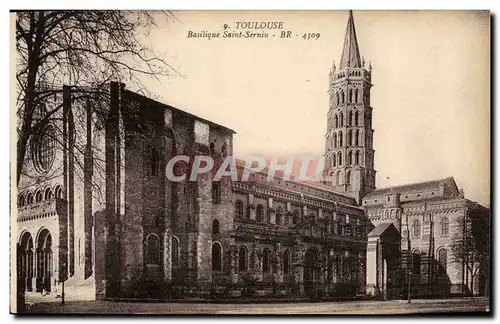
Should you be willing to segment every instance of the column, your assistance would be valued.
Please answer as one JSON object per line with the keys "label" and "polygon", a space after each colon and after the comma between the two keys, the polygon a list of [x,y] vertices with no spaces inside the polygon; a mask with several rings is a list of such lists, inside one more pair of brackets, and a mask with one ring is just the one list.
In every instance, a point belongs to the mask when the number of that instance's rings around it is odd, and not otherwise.
{"label": "column", "polygon": [[322,288],[323,286],[323,292],[325,295],[328,291],[328,264],[329,252],[329,248],[323,248],[320,255],[321,259],[320,278],[320,282]]}
{"label": "column", "polygon": [[270,224],[276,224],[276,213],[275,209],[273,205],[273,201],[272,197],[269,197],[268,200],[268,210],[269,216],[268,214]]}
{"label": "column", "polygon": [[254,276],[258,281],[262,281],[263,277],[262,268],[262,255],[256,245],[254,245],[252,250],[253,270]]}
{"label": "column", "polygon": [[383,268],[382,275],[382,299],[385,300],[387,299],[387,262],[386,258],[381,260],[382,264],[382,270]]}
{"label": "column", "polygon": [[52,246],[52,259],[51,264],[52,270],[51,283],[52,287],[51,291],[57,295],[58,291],[59,283],[59,260],[60,256],[59,255],[60,251],[59,250],[59,246]]}
{"label": "column", "polygon": [[342,252],[342,282],[345,284],[350,284],[351,278],[350,267],[351,265],[349,251],[345,249]]}
{"label": "column", "polygon": [[28,280],[30,280],[30,291],[36,291],[36,278],[37,274],[36,265],[36,249],[35,251],[31,250],[31,254],[27,255],[30,257],[29,262],[30,262],[30,266],[31,270],[30,275]]}
{"label": "column", "polygon": [[334,235],[338,235],[339,234],[338,229],[338,219],[337,212],[334,210],[332,213],[332,221],[331,225],[333,228],[333,230],[331,231]]}
{"label": "column", "polygon": [[303,280],[304,272],[304,255],[305,251],[304,246],[300,239],[296,239],[294,243],[294,247],[292,255],[293,275],[295,284],[297,285],[299,295],[304,295],[305,289]]}
{"label": "column", "polygon": [[378,296],[378,288],[379,290],[378,281],[378,249],[379,243],[378,238],[374,237],[370,237],[368,241],[366,253],[366,291],[367,295],[372,296]]}
{"label": "column", "polygon": [[366,251],[360,251],[358,252],[357,261],[357,266],[358,288],[360,293],[365,293],[366,289],[365,285],[366,281],[366,277],[365,279],[366,273],[365,269],[366,265]]}
{"label": "column", "polygon": [[41,286],[43,278],[43,254],[41,249],[37,247],[36,254],[36,290],[38,293],[41,289]]}
{"label": "column", "polygon": [[281,244],[282,243],[279,242],[275,243],[274,260],[275,269],[274,274],[274,282],[279,283],[279,284],[283,283],[283,272],[281,258],[282,253],[281,248]]}
{"label": "column", "polygon": [[337,288],[337,283],[338,285],[341,281],[342,258],[341,251],[337,249],[336,249],[332,251],[334,256],[333,279],[332,277],[333,287],[334,285],[335,291]]}
{"label": "column", "polygon": [[166,229],[163,234],[163,258],[164,282],[170,283],[172,279],[172,268],[171,255],[172,257],[171,248],[171,236],[170,229]]}
{"label": "column", "polygon": [[50,256],[50,251],[45,248],[44,249],[44,266],[43,285],[45,290],[47,291],[51,288],[50,285],[51,284],[50,279],[50,261],[49,254]]}
{"label": "column", "polygon": [[238,259],[238,251],[236,246],[235,245],[231,245],[229,249],[228,258],[229,258],[228,262],[229,268],[229,274],[232,284],[236,284],[238,280],[238,275],[237,271],[238,263],[237,265]]}
{"label": "column", "polygon": [[251,193],[249,193],[248,196],[248,207],[249,219],[255,221],[256,219],[256,214],[254,202],[254,195]]}
{"label": "column", "polygon": [[382,298],[385,298],[386,286],[385,287],[386,275],[386,264],[384,259],[383,258],[382,248],[383,244],[379,239],[377,250],[377,276],[379,293]]}

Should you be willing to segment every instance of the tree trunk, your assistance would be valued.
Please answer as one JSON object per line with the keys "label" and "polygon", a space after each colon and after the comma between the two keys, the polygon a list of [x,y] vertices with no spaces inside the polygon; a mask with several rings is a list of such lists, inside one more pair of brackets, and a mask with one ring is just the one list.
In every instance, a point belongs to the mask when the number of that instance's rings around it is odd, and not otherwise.
{"label": "tree trunk", "polygon": [[17,145],[16,166],[16,185],[19,185],[19,182],[26,153],[27,142],[28,141],[24,139],[24,136],[21,136],[18,140]]}
{"label": "tree trunk", "polygon": [[[26,150],[29,136],[31,132],[32,128],[33,115],[35,108],[34,101],[35,103],[36,80],[40,64],[40,53],[43,36],[45,29],[45,14],[43,10],[38,13],[38,20],[36,20],[34,14],[32,15],[31,31],[34,37],[34,42],[30,44],[28,50],[31,51],[28,62],[28,73],[25,94],[25,114],[18,140],[16,163],[17,167],[16,182],[18,186],[22,171],[22,167],[26,156]],[[34,28],[36,23],[36,30]]]}

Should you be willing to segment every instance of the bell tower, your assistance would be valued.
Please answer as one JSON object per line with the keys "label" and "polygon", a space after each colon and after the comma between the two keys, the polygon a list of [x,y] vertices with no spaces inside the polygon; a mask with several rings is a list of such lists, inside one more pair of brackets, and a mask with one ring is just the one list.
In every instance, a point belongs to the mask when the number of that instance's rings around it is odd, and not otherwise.
{"label": "bell tower", "polygon": [[327,132],[325,136],[325,173],[329,178],[330,185],[335,189],[353,194],[359,203],[364,195],[375,189],[374,151],[373,146],[372,109],[370,105],[371,75],[372,70],[371,63],[366,64],[360,55],[352,12],[350,10],[340,63],[337,68],[334,62],[329,74],[329,108],[327,116]]}

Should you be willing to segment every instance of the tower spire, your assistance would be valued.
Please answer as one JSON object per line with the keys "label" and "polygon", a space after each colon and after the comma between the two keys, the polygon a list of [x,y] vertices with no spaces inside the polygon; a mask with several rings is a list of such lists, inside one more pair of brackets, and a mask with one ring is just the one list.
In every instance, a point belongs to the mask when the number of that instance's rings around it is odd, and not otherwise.
{"label": "tower spire", "polygon": [[345,37],[340,67],[342,69],[346,67],[357,68],[361,67],[361,61],[359,49],[357,41],[353,16],[352,10],[350,10],[349,15]]}
{"label": "tower spire", "polygon": [[331,186],[337,190],[350,193],[359,203],[363,196],[375,189],[376,172],[374,166],[373,134],[372,123],[372,109],[370,105],[371,77],[371,65],[365,66],[365,62],[361,58],[357,41],[352,11],[350,11],[341,60],[338,68],[339,72],[335,72],[333,67],[329,74],[329,108],[327,122],[327,132],[325,136],[325,174],[329,176]]}

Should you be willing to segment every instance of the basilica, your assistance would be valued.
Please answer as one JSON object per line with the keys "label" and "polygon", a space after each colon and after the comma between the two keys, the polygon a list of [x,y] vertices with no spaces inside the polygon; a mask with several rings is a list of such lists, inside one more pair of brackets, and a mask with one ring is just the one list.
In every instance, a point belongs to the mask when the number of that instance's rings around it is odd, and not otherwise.
{"label": "basilica", "polygon": [[[112,82],[101,97],[92,100],[92,91],[65,86],[60,97],[51,98],[47,106],[63,102],[60,117],[32,137],[17,191],[17,287],[27,293],[45,290],[60,295],[63,281],[67,293],[90,299],[136,298],[174,299],[189,298],[365,298],[400,299],[410,293],[416,297],[487,293],[488,264],[482,264],[480,271],[471,271],[469,265],[453,256],[453,244],[463,231],[461,224],[489,223],[490,212],[487,208],[467,199],[452,178],[377,189],[374,159],[372,117],[376,109],[370,105],[372,67],[361,59],[352,11],[350,12],[340,62],[328,71],[329,105],[326,116],[325,155],[325,172],[329,180],[322,182],[299,181],[276,176],[269,182],[267,170],[253,174],[249,181],[235,181],[228,176],[214,181],[211,175],[191,181],[172,182],[166,176],[166,164],[175,156],[211,156],[216,164],[232,154],[234,130],[130,91],[122,84]],[[191,167],[190,163],[179,163],[175,172],[181,173]],[[73,94],[89,91],[86,101]],[[246,165],[236,160],[238,171],[244,170]]]}

